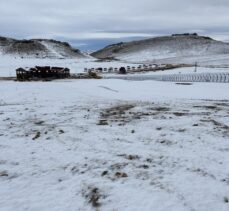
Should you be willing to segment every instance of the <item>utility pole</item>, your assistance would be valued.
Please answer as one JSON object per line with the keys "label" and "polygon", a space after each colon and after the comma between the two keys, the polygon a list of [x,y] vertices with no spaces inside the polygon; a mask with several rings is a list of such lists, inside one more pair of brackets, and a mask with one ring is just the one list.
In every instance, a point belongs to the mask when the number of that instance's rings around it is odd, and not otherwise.
{"label": "utility pole", "polygon": [[197,72],[197,62],[195,62],[195,68],[194,72]]}

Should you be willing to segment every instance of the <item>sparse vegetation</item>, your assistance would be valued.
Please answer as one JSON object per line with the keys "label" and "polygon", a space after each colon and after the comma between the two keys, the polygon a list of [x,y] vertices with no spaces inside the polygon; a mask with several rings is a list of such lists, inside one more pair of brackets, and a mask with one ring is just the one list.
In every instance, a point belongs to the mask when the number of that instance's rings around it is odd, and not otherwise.
{"label": "sparse vegetation", "polygon": [[8,177],[9,175],[7,171],[0,171],[0,177]]}
{"label": "sparse vegetation", "polygon": [[35,140],[37,139],[40,138],[41,134],[38,130],[36,134],[32,139]]}

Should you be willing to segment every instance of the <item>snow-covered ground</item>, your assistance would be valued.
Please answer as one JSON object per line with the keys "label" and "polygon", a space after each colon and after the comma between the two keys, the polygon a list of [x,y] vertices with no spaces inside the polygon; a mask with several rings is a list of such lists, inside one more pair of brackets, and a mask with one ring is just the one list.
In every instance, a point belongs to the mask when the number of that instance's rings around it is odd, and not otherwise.
{"label": "snow-covered ground", "polygon": [[0,81],[0,210],[6,211],[43,210],[51,211],[100,210],[184,211],[229,211],[229,91],[229,84],[199,83],[188,86],[177,85],[169,82],[108,80],[65,80],[49,82],[26,82]]}
{"label": "snow-covered ground", "polygon": [[168,52],[160,53],[162,52],[156,52],[151,50],[147,51],[144,50],[144,51],[131,54],[124,54],[117,57],[119,59],[123,61],[136,62],[136,61],[146,63],[169,64],[190,64],[194,65],[197,61],[199,65],[206,66],[212,65],[225,67],[223,66],[229,67],[229,61],[228,63],[229,58],[229,54],[209,55],[198,55],[198,52],[194,51],[192,55],[188,56],[188,55],[184,56],[181,54],[179,55],[175,54],[171,54]]}

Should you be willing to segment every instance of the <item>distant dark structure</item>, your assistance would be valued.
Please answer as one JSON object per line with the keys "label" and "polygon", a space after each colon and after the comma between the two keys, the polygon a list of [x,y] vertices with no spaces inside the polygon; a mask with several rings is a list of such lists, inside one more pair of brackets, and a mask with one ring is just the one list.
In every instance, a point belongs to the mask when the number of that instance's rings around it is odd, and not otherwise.
{"label": "distant dark structure", "polygon": [[119,74],[127,74],[126,68],[125,67],[121,67],[119,70]]}
{"label": "distant dark structure", "polygon": [[70,77],[70,71],[68,68],[58,67],[42,66],[44,67],[39,66],[35,66],[37,67],[26,69],[22,68],[18,68],[16,71],[17,80],[20,81],[40,80],[47,80],[58,79],[62,79]]}
{"label": "distant dark structure", "polygon": [[172,34],[172,36],[198,36],[198,34],[196,33],[185,33],[181,34]]}

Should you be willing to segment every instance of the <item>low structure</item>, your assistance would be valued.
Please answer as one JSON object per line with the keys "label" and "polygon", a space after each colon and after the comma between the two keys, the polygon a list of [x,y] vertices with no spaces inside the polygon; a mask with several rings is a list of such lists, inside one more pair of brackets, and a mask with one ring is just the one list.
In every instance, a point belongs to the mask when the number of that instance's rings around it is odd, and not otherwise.
{"label": "low structure", "polygon": [[161,71],[178,68],[183,67],[191,67],[194,65],[180,64],[140,64],[142,65],[135,66],[119,67],[121,68],[114,67],[106,68],[108,67],[102,68],[103,67],[95,68],[85,68],[84,71],[86,73],[92,72],[105,74],[110,73],[122,74],[135,73],[142,72],[146,72],[153,71],[151,72]]}
{"label": "low structure", "polygon": [[126,68],[125,67],[121,67],[119,70],[119,74],[127,74]]}
{"label": "low structure", "polygon": [[44,67],[39,66],[35,66],[37,67],[26,69],[28,68],[18,68],[16,71],[17,80],[21,81],[36,80],[47,80],[58,79],[62,79],[70,77],[70,71],[68,68],[58,67],[42,66]]}
{"label": "low structure", "polygon": [[81,73],[71,74],[70,79],[101,79],[103,78],[96,73],[94,72],[89,72],[87,73]]}

